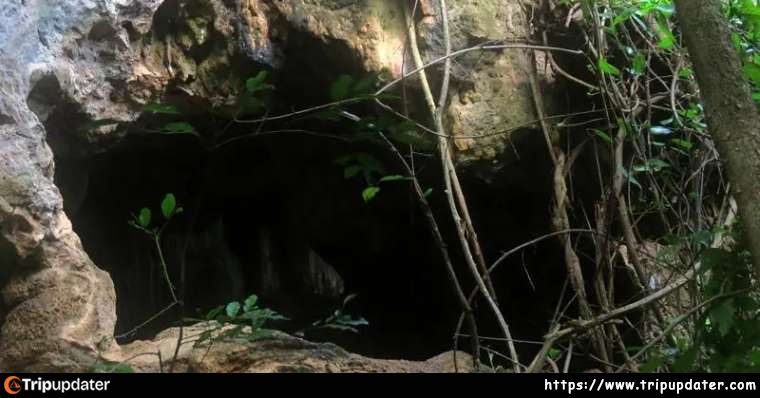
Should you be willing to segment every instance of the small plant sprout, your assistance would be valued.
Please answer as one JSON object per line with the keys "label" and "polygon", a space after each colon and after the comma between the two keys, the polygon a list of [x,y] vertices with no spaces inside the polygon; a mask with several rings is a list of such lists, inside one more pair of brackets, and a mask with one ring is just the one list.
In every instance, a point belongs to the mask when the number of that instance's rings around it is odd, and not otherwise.
{"label": "small plant sprout", "polygon": [[164,230],[172,218],[178,214],[183,212],[183,208],[177,206],[176,197],[171,193],[167,193],[163,199],[160,205],[162,215],[164,220],[160,225],[152,225],[152,211],[146,207],[141,209],[137,215],[132,214],[132,219],[128,221],[129,225],[145,233],[154,243],[159,258],[159,262],[166,282],[175,304],[179,301],[175,293],[175,289],[168,272],[168,268],[164,257],[161,245],[161,237]]}

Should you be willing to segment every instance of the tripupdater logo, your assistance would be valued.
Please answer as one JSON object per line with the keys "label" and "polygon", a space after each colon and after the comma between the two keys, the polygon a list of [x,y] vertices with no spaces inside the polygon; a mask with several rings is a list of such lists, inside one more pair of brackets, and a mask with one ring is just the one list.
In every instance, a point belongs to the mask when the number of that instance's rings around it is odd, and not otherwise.
{"label": "tripupdater logo", "polygon": [[15,395],[22,391],[43,392],[41,393],[54,392],[64,393],[72,391],[107,391],[111,380],[89,380],[77,378],[72,380],[48,380],[38,377],[36,379],[26,378],[21,378],[17,376],[7,376],[3,382],[3,386],[6,393],[10,395]]}
{"label": "tripupdater logo", "polygon": [[16,376],[8,376],[5,380],[3,385],[5,390],[8,394],[13,395],[17,394],[21,391],[22,387],[22,382],[20,378]]}

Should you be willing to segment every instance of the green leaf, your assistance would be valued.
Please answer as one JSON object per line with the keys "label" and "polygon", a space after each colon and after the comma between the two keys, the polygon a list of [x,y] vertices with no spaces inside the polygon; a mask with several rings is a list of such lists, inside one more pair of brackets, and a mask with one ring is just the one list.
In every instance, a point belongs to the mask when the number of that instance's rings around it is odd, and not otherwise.
{"label": "green leaf", "polygon": [[432,188],[428,188],[424,191],[423,195],[425,198],[429,197],[432,193],[433,192],[433,188],[431,187]]}
{"label": "green leaf", "polygon": [[164,131],[170,133],[195,133],[194,127],[190,124],[186,122],[173,122],[165,125],[163,128]]}
{"label": "green leaf", "polygon": [[368,95],[373,93],[373,89],[376,84],[376,76],[371,75],[362,79],[355,84],[353,88],[353,95],[356,96]]}
{"label": "green leaf", "polygon": [[374,198],[380,190],[380,188],[376,186],[369,186],[362,191],[362,195],[364,202],[368,202]]}
{"label": "green leaf", "polygon": [[679,70],[679,77],[682,78],[686,79],[691,78],[694,74],[693,69],[686,67],[684,67]]}
{"label": "green leaf", "polygon": [[657,158],[653,158],[648,160],[645,164],[641,165],[636,165],[632,167],[635,172],[658,172],[665,168],[671,166],[666,162],[662,160]]}
{"label": "green leaf", "polygon": [[662,38],[659,40],[657,44],[659,48],[666,49],[670,49],[674,47],[675,43],[675,39],[673,35],[669,30],[666,35],[665,33]]}
{"label": "green leaf", "polygon": [[668,50],[674,47],[676,42],[675,36],[674,38],[673,35],[669,30],[666,35],[665,33],[657,42],[657,47],[659,47],[665,50]]}
{"label": "green leaf", "polygon": [[760,85],[760,65],[753,63],[749,63],[743,67],[744,73],[753,83]]}
{"label": "green leaf", "polygon": [[650,134],[655,135],[668,135],[672,133],[672,130],[666,127],[662,126],[651,126],[649,129]]}
{"label": "green leaf", "polygon": [[657,10],[666,16],[671,16],[675,11],[674,5],[673,5],[669,0],[665,2],[657,5],[656,8]]}
{"label": "green leaf", "polygon": [[356,326],[360,326],[369,325],[368,321],[362,317],[358,317],[354,318],[349,315],[341,313],[341,310],[336,310],[333,316],[332,316],[325,321],[325,323],[330,323],[344,325]]}
{"label": "green leaf", "polygon": [[256,295],[250,295],[244,302],[244,306],[243,308],[244,312],[249,312],[254,309],[256,308],[256,306],[258,298]]}
{"label": "green leaf", "polygon": [[613,144],[613,140],[612,139],[608,134],[601,130],[597,129],[593,129],[594,133],[600,138],[610,144]]}
{"label": "green leaf", "polygon": [[176,197],[171,193],[167,193],[161,203],[162,216],[168,220],[174,213],[176,209]]}
{"label": "green leaf", "polygon": [[224,311],[225,307],[223,306],[218,306],[209,311],[206,315],[206,320],[214,320]]}
{"label": "green leaf", "polygon": [[735,321],[735,316],[736,309],[733,303],[733,299],[728,299],[723,301],[711,310],[710,316],[718,326],[718,330],[721,336],[724,338],[733,326]]}
{"label": "green leaf", "polygon": [[686,140],[675,138],[670,140],[671,143],[688,151],[692,149],[694,144],[691,142]]}
{"label": "green leaf", "polygon": [[600,70],[601,71],[605,74],[617,76],[620,76],[620,70],[616,67],[612,65],[603,57],[601,57],[598,61],[598,66]]}
{"label": "green leaf", "polygon": [[412,178],[401,175],[390,175],[382,177],[379,181],[380,182],[389,182],[396,181],[411,180]]}
{"label": "green leaf", "polygon": [[270,90],[274,88],[274,86],[265,83],[268,73],[266,70],[262,70],[254,77],[250,78],[246,80],[246,91],[251,94],[257,92],[266,90]]}
{"label": "green leaf", "polygon": [[637,53],[633,60],[632,69],[634,73],[634,74],[639,75],[643,73],[645,69],[646,65],[646,60],[643,54],[639,53]]}
{"label": "green leaf", "polygon": [[561,353],[562,352],[558,349],[553,347],[551,348],[550,348],[547,354],[548,357],[553,360],[557,359]]}
{"label": "green leaf", "polygon": [[329,91],[330,93],[330,99],[333,101],[339,101],[347,98],[350,92],[351,86],[354,80],[351,76],[347,75],[341,75],[331,86]]}
{"label": "green leaf", "polygon": [[658,158],[653,158],[648,161],[647,164],[652,170],[656,172],[661,170],[670,166],[668,162],[665,161]]}
{"label": "green leaf", "polygon": [[632,13],[630,10],[623,10],[625,11],[619,13],[614,17],[612,21],[611,26],[612,29],[616,29],[616,27],[627,20],[631,17]]}
{"label": "green leaf", "polygon": [[639,188],[641,189],[642,188],[640,184],[636,178],[621,166],[619,169],[623,175],[627,178],[630,183],[635,185]]}
{"label": "green leaf", "polygon": [[658,33],[660,38],[657,44],[659,48],[666,49],[670,49],[674,47],[675,43],[675,38],[669,28],[666,21],[663,19],[658,19],[657,25],[658,27]]}
{"label": "green leaf", "polygon": [[749,358],[754,367],[760,366],[760,350],[756,349],[754,351],[750,353]]}
{"label": "green leaf", "polygon": [[149,112],[155,114],[179,115],[180,113],[175,106],[168,104],[151,103],[145,106],[144,109],[145,112]]}
{"label": "green leaf", "polygon": [[736,50],[741,52],[742,50],[742,43],[743,41],[741,37],[738,33],[732,31],[731,35],[731,39],[732,43]]}
{"label": "green leaf", "polygon": [[268,316],[269,321],[270,320],[279,321],[287,321],[291,319],[280,314],[273,311],[272,311],[271,315]]}
{"label": "green leaf", "polygon": [[141,227],[146,228],[150,225],[151,217],[151,212],[149,208],[142,208],[139,214],[138,219],[138,223]]}
{"label": "green leaf", "polygon": [[238,314],[241,308],[241,304],[239,302],[235,301],[236,302],[231,302],[226,306],[225,311],[227,315],[231,318],[235,318]]}
{"label": "green leaf", "polygon": [[709,247],[712,242],[714,234],[708,230],[701,229],[696,231],[691,234],[691,238],[695,243],[700,244],[705,247]]}
{"label": "green leaf", "polygon": [[349,166],[344,169],[344,178],[352,178],[356,176],[364,170],[363,166],[358,164],[354,164],[354,165]]}

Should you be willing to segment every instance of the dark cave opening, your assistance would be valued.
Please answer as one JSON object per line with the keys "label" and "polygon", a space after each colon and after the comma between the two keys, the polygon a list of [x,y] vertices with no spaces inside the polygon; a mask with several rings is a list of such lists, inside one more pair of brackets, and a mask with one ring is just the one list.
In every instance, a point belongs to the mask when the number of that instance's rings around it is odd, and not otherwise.
{"label": "dark cave opening", "polygon": [[[206,309],[256,293],[263,304],[292,318],[276,327],[292,333],[338,308],[346,294],[356,294],[347,311],[370,322],[356,334],[326,330],[308,331],[305,338],[335,342],[348,350],[375,357],[425,359],[452,348],[452,334],[460,311],[424,219],[405,183],[389,184],[368,204],[361,198],[362,182],[345,178],[335,159],[351,151],[368,150],[390,165],[394,162],[380,150],[318,136],[277,134],[244,139],[210,152],[191,135],[130,134],[109,151],[83,158],[57,158],[56,181],[64,196],[65,208],[87,252],[97,264],[111,274],[117,290],[117,335],[133,329],[171,302],[150,238],[126,224],[131,215],[148,206],[158,218],[162,195],[172,192],[185,211],[174,219],[164,233],[163,246],[173,281],[179,279],[179,258],[186,257],[185,316],[197,316],[196,309]],[[521,158],[512,160],[509,171],[484,182],[475,172],[462,175],[488,262],[492,262],[505,250],[549,231],[550,170],[535,166],[543,155],[541,141],[526,139],[520,144]],[[493,276],[516,339],[539,340],[552,316],[565,275],[557,242],[549,239],[509,259]],[[314,280],[304,281],[304,264],[313,252],[341,277],[343,291],[315,293]],[[437,192],[430,199],[465,287],[474,287],[461,260],[444,197]],[[170,311],[121,341],[150,337],[177,322],[177,313]],[[501,337],[485,304],[479,303],[477,312],[483,336]],[[434,156],[420,162],[424,183],[434,187],[439,179]],[[272,282],[261,257],[266,249],[278,276]],[[523,344],[521,351],[529,353],[539,348]],[[460,340],[460,349],[467,349],[469,343]],[[498,349],[502,344],[483,344]],[[329,279],[330,272],[319,274]]]}
{"label": "dark cave opening", "polygon": [[[336,310],[346,295],[356,294],[347,311],[370,322],[356,334],[331,330],[307,331],[306,339],[335,342],[350,351],[380,358],[426,359],[452,348],[452,335],[460,312],[438,250],[407,183],[384,184],[379,195],[367,204],[362,198],[362,179],[346,178],[336,159],[349,153],[366,152],[380,160],[392,175],[400,173],[393,156],[383,147],[335,139],[343,125],[311,119],[265,125],[264,130],[304,128],[309,134],[275,133],[240,139],[211,151],[212,142],[250,133],[257,125],[230,125],[229,113],[209,113],[210,103],[169,88],[166,97],[200,133],[200,138],[192,135],[145,134],[149,127],[174,121],[164,115],[143,115],[136,123],[119,125],[108,142],[92,142],[80,127],[87,124],[81,112],[61,98],[56,78],[42,78],[30,95],[30,104],[45,122],[49,142],[56,156],[56,183],[64,197],[64,207],[93,262],[110,273],[117,291],[117,336],[130,331],[165,308],[171,301],[152,240],[126,223],[145,206],[160,220],[159,202],[166,193],[173,193],[185,211],[171,221],[162,240],[172,281],[184,292],[184,317],[256,293],[262,304],[291,318],[275,327],[293,333]],[[502,168],[494,173],[491,163],[470,166],[460,174],[487,263],[493,263],[504,251],[551,231],[552,169],[542,136],[529,128],[514,135],[514,151],[495,161]],[[573,298],[562,288],[566,281],[562,252],[556,240],[546,239],[507,259],[493,276],[503,311],[517,340],[540,342],[559,303],[565,305]],[[293,31],[284,47],[287,60],[271,79],[277,89],[270,97],[273,115],[328,102],[327,93],[339,70],[358,77],[362,68],[352,64],[346,48],[339,42],[320,45],[307,35]],[[438,159],[430,154],[415,159],[422,185],[434,188],[430,201],[465,290],[475,286],[465,266],[442,189]],[[118,342],[147,338],[177,323],[178,313],[169,311]],[[485,302],[477,301],[476,310],[481,337],[502,338],[501,334]],[[165,3],[155,22],[157,37],[167,34],[173,12]],[[263,65],[233,61],[241,76],[253,76]],[[520,342],[521,356],[533,355],[541,345]],[[504,352],[504,341],[485,339],[483,345]],[[372,114],[375,109],[358,106],[357,114]],[[180,262],[185,261],[186,276],[182,284]],[[459,349],[468,350],[469,342],[460,339]],[[306,60],[323,58],[319,66]]]}
{"label": "dark cave opening", "polygon": [[[162,196],[171,191],[186,210],[165,231],[164,246],[173,280],[180,273],[172,259],[177,259],[182,242],[191,242],[187,255],[186,306],[188,312],[197,307],[206,309],[256,292],[264,304],[294,320],[280,326],[291,332],[334,311],[345,294],[358,294],[347,310],[367,319],[371,323],[357,334],[314,332],[309,338],[334,340],[349,349],[376,356],[426,358],[447,349],[456,314],[443,273],[425,227],[403,186],[388,186],[373,202],[365,203],[361,196],[362,184],[344,178],[342,169],[333,161],[350,147],[318,137],[268,136],[245,140],[213,153],[204,150],[192,136],[128,136],[119,146],[85,160],[57,159],[57,182],[63,192],[66,210],[93,261],[111,274],[117,290],[117,334],[127,331],[159,311],[171,300],[159,272],[151,240],[126,224],[129,217],[143,207],[152,207],[155,215]],[[304,254],[314,252],[342,277],[344,288],[341,296],[321,297],[312,293],[302,279]],[[262,284],[262,245],[266,245],[278,269],[278,281]],[[146,338],[172,324],[177,315],[170,313],[140,330],[133,338]]]}
{"label": "dark cave opening", "polygon": [[[368,204],[363,201],[361,179],[347,179],[336,159],[349,153],[367,152],[379,159],[392,175],[399,172],[394,159],[384,147],[341,140],[342,124],[308,119],[288,125],[267,124],[266,130],[306,127],[310,134],[273,133],[251,136],[211,150],[210,140],[231,123],[222,115],[202,112],[206,105],[179,101],[177,105],[202,138],[187,134],[146,134],[149,126],[168,122],[164,115],[145,115],[133,124],[119,126],[121,142],[89,149],[83,138],[63,126],[82,125],[78,111],[65,103],[51,105],[47,119],[48,140],[56,156],[56,182],[64,197],[64,207],[93,262],[111,274],[117,290],[117,337],[159,313],[171,300],[150,239],[126,223],[141,208],[150,206],[156,218],[160,216],[159,204],[165,193],[173,193],[184,210],[167,228],[163,243],[173,283],[181,277],[180,260],[186,260],[184,317],[198,317],[198,312],[257,293],[262,304],[291,318],[275,327],[291,333],[333,313],[346,295],[356,294],[347,311],[370,322],[356,334],[331,330],[307,331],[307,340],[332,341],[350,351],[380,358],[426,359],[452,348],[452,336],[460,311],[428,227],[406,183],[383,184],[381,193]],[[494,261],[505,251],[551,231],[552,169],[542,136],[534,130],[524,130],[514,135],[514,150],[495,162],[502,168],[494,172],[492,161],[470,165],[460,173],[470,209],[488,264]],[[558,306],[575,311],[566,276],[562,251],[556,240],[548,238],[508,258],[492,276],[503,309],[522,358],[535,354]],[[423,186],[434,188],[430,201],[466,292],[475,286],[464,263],[442,190],[438,158],[428,154],[415,159]],[[297,88],[329,86],[326,76],[306,74],[276,84],[283,93],[275,98],[275,104],[325,103],[322,97],[306,100]],[[487,305],[481,299],[475,307],[483,345],[504,352],[502,336]],[[177,324],[178,314],[171,310],[118,341],[151,338],[160,331]],[[598,194],[598,187],[589,184],[573,194],[587,210]],[[251,125],[235,125],[221,136],[225,138],[251,134]],[[580,176],[590,173],[583,155],[574,173]],[[583,257],[588,280],[593,281],[593,263]],[[324,290],[333,280],[341,280],[341,292]],[[467,350],[470,343],[460,338],[458,349]],[[315,275],[307,272],[315,261],[320,264]],[[271,267],[279,274],[273,280]],[[373,110],[358,108],[359,113]]]}
{"label": "dark cave opening", "polygon": [[[54,74],[37,79],[27,101],[46,126],[48,142],[56,155],[56,183],[63,195],[65,209],[93,262],[110,273],[117,291],[117,337],[159,313],[171,301],[150,239],[127,224],[132,214],[147,206],[160,219],[159,202],[166,193],[173,193],[185,211],[170,222],[162,241],[172,280],[184,289],[185,316],[191,317],[216,306],[257,293],[263,305],[285,314],[290,320],[272,326],[292,333],[333,312],[347,295],[357,295],[347,308],[350,314],[365,318],[370,323],[356,334],[325,329],[306,332],[306,339],[333,342],[350,351],[374,357],[422,360],[450,349],[459,309],[426,222],[405,182],[383,185],[381,193],[368,204],[362,198],[363,182],[346,178],[336,159],[348,153],[367,152],[384,162],[392,175],[399,172],[392,157],[384,148],[332,139],[336,126],[313,120],[300,121],[314,134],[269,134],[238,140],[215,150],[209,150],[209,138],[229,125],[230,109],[210,114],[211,103],[203,97],[189,98],[171,82],[162,100],[172,102],[203,136],[145,134],[145,126],[172,121],[159,115],[144,116],[135,123],[98,126],[110,131],[95,138],[86,134],[86,126],[93,123],[78,106],[65,99]],[[461,178],[487,263],[492,263],[505,251],[551,231],[552,179],[551,163],[540,131],[527,129],[513,134],[514,154],[462,168]],[[492,277],[522,360],[536,353],[558,307],[575,311],[559,243],[548,238],[508,258]],[[326,92],[341,72],[360,77],[362,69],[342,42],[321,43],[303,32],[292,31],[276,59],[283,62],[271,76],[277,90],[271,94],[272,115],[329,102]],[[415,159],[423,186],[434,188],[430,201],[466,292],[475,286],[465,266],[441,186],[439,160],[429,153]],[[591,213],[601,191],[592,178],[596,165],[588,145],[573,168],[575,216]],[[506,353],[499,329],[485,302],[477,301],[476,314],[484,346]],[[177,313],[171,310],[118,341],[151,338],[158,332],[178,323]],[[154,41],[182,33],[171,23],[177,2],[168,1],[155,16]],[[232,76],[252,76],[266,67],[237,54],[231,61]],[[593,283],[593,253],[586,236],[577,239],[588,284]],[[186,50],[199,63],[217,42],[212,28],[209,41]],[[585,111],[589,102],[584,98],[565,98],[569,110]],[[576,146],[587,138],[570,132],[562,140]],[[251,125],[233,127],[228,137],[250,133]],[[622,280],[619,301],[630,298],[630,286]],[[267,123],[266,130],[304,126]],[[180,262],[186,260],[186,276],[182,284]],[[359,107],[357,114],[371,114],[376,109]],[[467,351],[469,343],[461,338],[458,348]],[[0,287],[7,276],[0,265]],[[0,245],[0,261],[8,249]],[[489,363],[485,350],[480,359]]]}

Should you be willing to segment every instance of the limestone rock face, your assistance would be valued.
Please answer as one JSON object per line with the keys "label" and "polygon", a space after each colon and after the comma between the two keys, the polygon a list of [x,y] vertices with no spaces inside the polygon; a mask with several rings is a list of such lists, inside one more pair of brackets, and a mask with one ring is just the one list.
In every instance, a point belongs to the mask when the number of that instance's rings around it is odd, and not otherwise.
{"label": "limestone rock face", "polygon": [[[473,161],[493,161],[502,154],[508,153],[509,140],[513,138],[510,132],[535,127],[537,117],[533,102],[529,79],[533,60],[529,49],[508,49],[501,51],[475,51],[456,58],[452,65],[453,88],[446,114],[451,135],[467,137],[454,140],[459,164],[466,164]],[[524,3],[507,0],[463,0],[448,2],[452,51],[471,47],[484,43],[525,43],[530,34],[528,1]],[[433,0],[422,1],[421,13],[423,17],[419,29],[419,40],[425,51],[426,59],[435,59],[444,56],[443,38],[441,30],[439,3]]]}
{"label": "limestone rock face", "polygon": [[[0,100],[0,226],[0,274],[3,282],[2,295],[5,309],[0,330],[0,369],[57,370],[73,369],[93,352],[102,338],[112,335],[115,321],[114,305],[115,295],[112,280],[89,260],[63,211],[61,196],[52,181],[54,168],[51,151],[45,141],[45,131],[38,118],[28,107],[27,100],[36,72],[48,68],[60,54],[54,50],[57,44],[63,41],[69,30],[79,24],[89,13],[108,12],[86,1],[74,1],[50,7],[40,2],[9,1],[4,7],[0,20],[0,86],[2,94]],[[57,15],[55,20],[40,18]]]}
{"label": "limestone rock face", "polygon": [[[53,182],[53,156],[74,157],[107,150],[124,136],[123,126],[135,121],[148,103],[173,95],[208,109],[233,106],[252,70],[259,68],[279,69],[296,59],[313,68],[344,63],[368,71],[386,71],[394,78],[402,73],[405,28],[399,2],[382,0],[338,1],[300,0],[60,0],[4,0],[0,16],[0,284],[3,302],[0,309],[0,370],[84,370],[99,353],[119,351],[112,339],[116,317],[114,286],[109,276],[90,261],[63,210],[61,194]],[[448,116],[452,134],[488,134],[518,126],[534,119],[525,73],[529,60],[525,52],[476,54],[458,59]],[[525,37],[527,30],[526,11],[509,0],[450,1],[454,49],[486,41]],[[429,59],[442,55],[437,9],[424,0],[419,21],[424,56]],[[456,140],[463,160],[493,159],[505,149],[508,135],[479,140]],[[303,58],[287,52],[292,37],[307,38],[321,57]]]}

